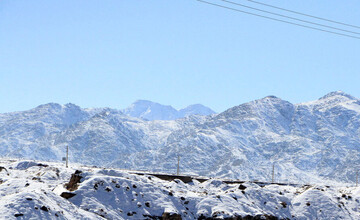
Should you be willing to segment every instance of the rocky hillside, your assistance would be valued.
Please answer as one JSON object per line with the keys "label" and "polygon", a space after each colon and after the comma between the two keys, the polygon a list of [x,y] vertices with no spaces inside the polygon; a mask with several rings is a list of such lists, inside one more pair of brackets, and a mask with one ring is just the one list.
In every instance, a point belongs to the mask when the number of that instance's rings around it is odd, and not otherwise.
{"label": "rocky hillside", "polygon": [[319,185],[305,186],[278,185],[274,184],[257,184],[250,182],[238,184],[229,184],[219,179],[211,179],[201,182],[195,180],[185,183],[178,179],[170,181],[163,180],[151,175],[138,175],[128,171],[88,167],[73,164],[67,169],[63,164],[38,161],[21,161],[5,159],[0,159],[0,213],[1,219],[164,219],[266,219],[270,220],[283,219],[299,220],[306,219],[360,219],[359,203],[360,197],[360,187],[340,187]]}

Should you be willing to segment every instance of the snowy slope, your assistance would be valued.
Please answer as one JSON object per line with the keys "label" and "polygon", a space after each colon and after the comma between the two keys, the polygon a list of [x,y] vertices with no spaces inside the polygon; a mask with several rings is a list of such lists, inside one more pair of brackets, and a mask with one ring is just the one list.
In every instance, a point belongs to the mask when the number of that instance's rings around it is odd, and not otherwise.
{"label": "snowy slope", "polygon": [[[355,182],[356,167],[360,167],[360,122],[359,100],[342,92],[335,92],[327,95],[314,102],[294,105],[288,102],[273,96],[240,105],[198,123],[173,132],[168,136],[166,144],[155,152],[151,151],[140,152],[129,158],[136,167],[145,167],[149,169],[175,172],[177,155],[181,156],[181,168],[185,172],[209,176],[218,176],[263,181],[271,179],[271,168],[275,163],[275,177],[277,181],[286,182],[321,182],[335,180],[351,183]],[[151,162],[145,159],[150,158]],[[148,155],[157,155],[152,157]]]}
{"label": "snowy slope", "polygon": [[41,105],[33,109],[27,111],[10,113],[0,114],[0,155],[8,154],[19,157],[26,155],[29,157],[36,157],[38,152],[34,152],[38,142],[44,141],[48,144],[51,143],[51,136],[67,129],[72,125],[82,121],[86,121],[98,112],[102,111],[102,109],[83,109],[73,104],[60,105],[55,103],[48,103],[50,104]]}
{"label": "snowy slope", "polygon": [[191,105],[183,109],[179,110],[179,111],[170,106],[162,105],[161,104],[145,100],[138,100],[132,104],[127,108],[123,110],[124,114],[132,117],[136,117],[149,120],[173,120],[184,117],[192,115],[208,115],[216,113],[210,109],[200,104]]}
{"label": "snowy slope", "polygon": [[0,114],[0,153],[5,156],[60,161],[65,154],[66,145],[70,147],[70,161],[91,165],[176,173],[177,156],[181,156],[180,165],[181,172],[206,176],[223,177],[246,180],[256,180],[267,181],[271,179],[272,166],[275,165],[275,180],[279,182],[319,183],[339,181],[351,184],[355,182],[356,167],[360,167],[360,103],[359,99],[339,91],[330,93],[320,99],[307,103],[293,104],[276,97],[270,96],[231,108],[222,113],[208,116],[193,115],[175,120],[158,120],[150,121],[128,116],[120,111],[106,108],[90,110],[71,105],[62,106],[55,104],[49,104],[24,112]]}
{"label": "snowy slope", "polygon": [[[128,171],[94,168],[71,164],[70,168],[65,168],[63,164],[35,161],[22,161],[12,160],[1,158],[0,166],[7,169],[0,172],[0,219],[161,219],[180,219],[193,219],[210,218],[217,219],[246,217],[252,219],[360,219],[360,191],[359,187],[341,187],[317,185],[311,186],[297,186],[269,184],[264,186],[249,182],[238,184],[227,184],[219,179],[211,179],[201,183],[195,180],[189,183],[185,183],[180,180],[166,181],[150,175],[137,175]],[[67,184],[75,172],[81,182],[74,184],[70,192],[66,188]],[[71,193],[72,197],[66,199],[61,196],[64,192]]]}

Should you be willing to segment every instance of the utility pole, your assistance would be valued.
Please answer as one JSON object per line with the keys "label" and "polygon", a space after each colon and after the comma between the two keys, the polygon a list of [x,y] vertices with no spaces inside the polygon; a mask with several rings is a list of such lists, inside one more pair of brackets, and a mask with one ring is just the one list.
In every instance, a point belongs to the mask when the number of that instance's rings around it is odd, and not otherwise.
{"label": "utility pole", "polygon": [[180,156],[178,155],[177,169],[177,175],[179,175],[179,168]]}
{"label": "utility pole", "polygon": [[68,149],[69,151],[68,146],[67,144],[66,153],[66,168],[68,168]]}
{"label": "utility pole", "polygon": [[273,162],[272,171],[272,183],[274,183],[274,164]]}

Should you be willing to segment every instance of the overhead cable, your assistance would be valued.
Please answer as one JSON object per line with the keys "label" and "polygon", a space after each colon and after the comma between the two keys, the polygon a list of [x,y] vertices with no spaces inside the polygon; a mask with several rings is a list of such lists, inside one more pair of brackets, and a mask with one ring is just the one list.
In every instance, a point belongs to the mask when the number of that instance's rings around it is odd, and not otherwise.
{"label": "overhead cable", "polygon": [[229,3],[235,5],[247,8],[258,11],[273,15],[279,16],[285,18],[302,22],[310,24],[315,25],[332,29],[337,30],[354,34],[360,35],[360,33],[358,32],[351,31],[343,29],[330,26],[321,24],[314,22],[304,20],[296,18],[293,17],[280,14],[271,12],[269,11],[256,8],[245,5],[231,1],[225,0],[221,0],[221,1]]}
{"label": "overhead cable", "polygon": [[327,30],[319,28],[301,24],[283,20],[275,18],[262,15],[250,12],[245,11],[227,6],[214,3],[203,0],[196,0],[198,1],[206,4],[211,5],[222,8],[234,11],[251,15],[267,19],[280,22],[289,24],[306,28],[324,32],[347,37],[356,39],[360,39],[360,37],[352,35],[340,33],[338,32]]}
{"label": "overhead cable", "polygon": [[355,25],[345,23],[332,20],[311,15],[295,11],[283,8],[268,4],[256,1],[250,0],[246,0],[248,1],[257,4],[273,8],[280,10],[286,11],[289,12],[296,14],[313,18],[329,22],[333,23],[347,26],[360,29],[360,27]]}

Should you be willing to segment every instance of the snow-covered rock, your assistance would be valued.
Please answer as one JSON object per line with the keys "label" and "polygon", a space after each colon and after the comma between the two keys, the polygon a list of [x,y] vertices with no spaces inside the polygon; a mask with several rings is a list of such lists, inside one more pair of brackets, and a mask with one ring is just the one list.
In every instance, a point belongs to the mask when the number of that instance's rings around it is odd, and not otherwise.
{"label": "snow-covered rock", "polygon": [[[65,168],[64,164],[40,161],[22,161],[0,158],[0,167],[6,167],[9,172],[0,172],[0,219],[159,219],[172,216],[168,219],[204,219],[208,218],[218,219],[248,217],[245,219],[289,219],[293,220],[318,219],[360,219],[360,191],[359,187],[343,187],[319,185],[293,185],[259,184],[251,182],[237,183],[228,183],[220,179],[211,179],[201,182],[195,180],[185,183],[178,179],[167,181],[148,174],[139,175],[129,171],[88,167],[71,163],[70,168]],[[79,176],[75,187],[70,190],[67,186],[72,176]],[[34,164],[25,170],[23,165],[30,163]]]}

